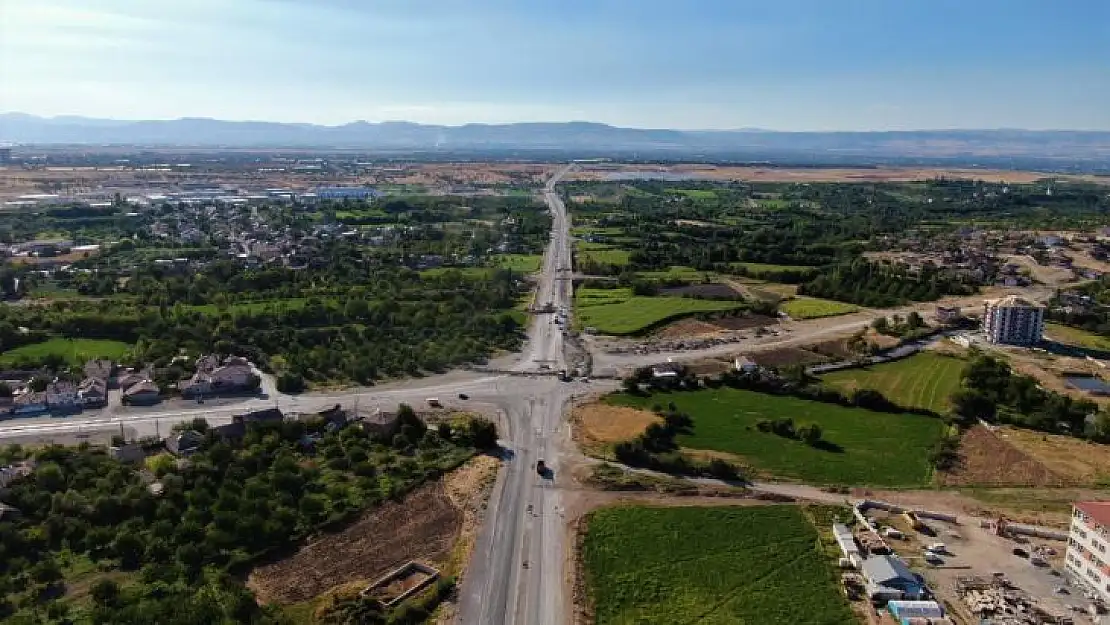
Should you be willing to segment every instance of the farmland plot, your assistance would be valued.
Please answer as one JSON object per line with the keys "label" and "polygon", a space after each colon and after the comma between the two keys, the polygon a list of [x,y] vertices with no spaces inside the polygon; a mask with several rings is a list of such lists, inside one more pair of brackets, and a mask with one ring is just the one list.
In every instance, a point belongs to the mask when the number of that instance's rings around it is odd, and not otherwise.
{"label": "farmland plot", "polygon": [[789,505],[742,508],[670,508],[618,507],[597,511],[590,517],[582,551],[585,579],[598,625],[652,624],[665,625],[683,623],[773,625],[839,625],[856,622],[846,601],[837,590],[835,574],[817,547],[817,533],[798,508]]}

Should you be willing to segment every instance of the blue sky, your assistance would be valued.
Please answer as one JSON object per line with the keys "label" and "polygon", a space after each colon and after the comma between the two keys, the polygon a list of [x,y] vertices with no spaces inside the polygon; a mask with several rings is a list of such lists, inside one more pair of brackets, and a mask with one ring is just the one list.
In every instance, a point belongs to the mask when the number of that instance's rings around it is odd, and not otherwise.
{"label": "blue sky", "polygon": [[1110,1],[1104,0],[391,0],[0,0],[0,111],[135,119],[192,116],[337,124],[359,119],[443,123],[588,120],[635,127],[837,130],[1004,127],[1110,129]]}

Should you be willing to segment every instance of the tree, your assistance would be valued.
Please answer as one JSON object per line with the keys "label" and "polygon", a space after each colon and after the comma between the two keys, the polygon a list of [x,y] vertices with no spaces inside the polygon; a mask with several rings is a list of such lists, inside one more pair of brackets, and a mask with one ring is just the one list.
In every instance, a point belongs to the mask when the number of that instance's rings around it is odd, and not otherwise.
{"label": "tree", "polygon": [[997,406],[990,398],[978,391],[969,389],[962,389],[952,394],[950,399],[953,414],[958,417],[959,421],[965,424],[972,424],[979,420],[993,422],[996,416]]}
{"label": "tree", "polygon": [[44,392],[51,381],[50,376],[40,375],[35,375],[30,381],[28,385],[33,392]]}
{"label": "tree", "polygon": [[626,393],[634,395],[640,393],[639,383],[637,379],[633,377],[627,377],[622,380],[622,385],[623,389]]}
{"label": "tree", "polygon": [[911,330],[921,328],[925,326],[924,320],[918,312],[912,311],[906,316],[906,324]]}
{"label": "tree", "polygon": [[871,325],[873,329],[877,332],[881,334],[886,334],[890,329],[890,325],[889,320],[885,317],[879,317],[873,321]]}
{"label": "tree", "polygon": [[818,423],[809,423],[801,426],[796,430],[799,438],[808,445],[813,446],[820,442],[823,434],[822,429]]}
{"label": "tree", "polygon": [[284,393],[300,393],[304,391],[306,387],[306,382],[302,374],[286,371],[279,375],[276,380],[276,386],[278,391]]}
{"label": "tree", "polygon": [[468,427],[470,438],[474,446],[479,449],[493,449],[497,447],[497,431],[496,426],[493,422],[483,418],[472,418],[469,422]]}
{"label": "tree", "polygon": [[90,590],[90,594],[94,602],[98,607],[105,608],[114,607],[119,599],[120,593],[120,589],[117,583],[111,579],[102,579],[93,584]]}

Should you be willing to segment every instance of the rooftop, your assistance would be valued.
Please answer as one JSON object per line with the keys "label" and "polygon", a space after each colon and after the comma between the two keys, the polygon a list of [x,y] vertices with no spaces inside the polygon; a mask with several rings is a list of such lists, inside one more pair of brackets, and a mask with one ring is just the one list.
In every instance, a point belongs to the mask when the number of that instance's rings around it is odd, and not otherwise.
{"label": "rooftop", "polygon": [[1087,502],[1077,502],[1074,504],[1075,508],[1084,513],[1090,519],[1101,526],[1110,527],[1110,501],[1089,501]]}
{"label": "rooftop", "polygon": [[1015,295],[1011,295],[995,300],[987,300],[985,304],[996,307],[1022,307],[1039,308],[1040,305]]}

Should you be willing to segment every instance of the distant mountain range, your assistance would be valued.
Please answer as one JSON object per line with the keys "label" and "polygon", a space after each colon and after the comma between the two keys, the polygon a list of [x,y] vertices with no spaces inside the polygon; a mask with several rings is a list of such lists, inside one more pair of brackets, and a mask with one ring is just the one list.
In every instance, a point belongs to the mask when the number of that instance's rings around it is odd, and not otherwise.
{"label": "distant mountain range", "polygon": [[623,128],[592,122],[485,124],[445,126],[398,122],[372,123],[361,121],[335,126],[190,118],[172,120],[122,121],[69,116],[46,118],[19,113],[0,114],[0,142],[42,145],[103,145],[199,147],[356,149],[402,151],[518,151],[543,150],[597,155],[630,153],[703,156],[726,155],[750,158],[790,157],[836,162],[846,158],[903,159],[957,159],[962,161],[1036,158],[1083,165],[1110,166],[1110,131],[947,130],[872,132],[784,132],[760,130],[698,131]]}

